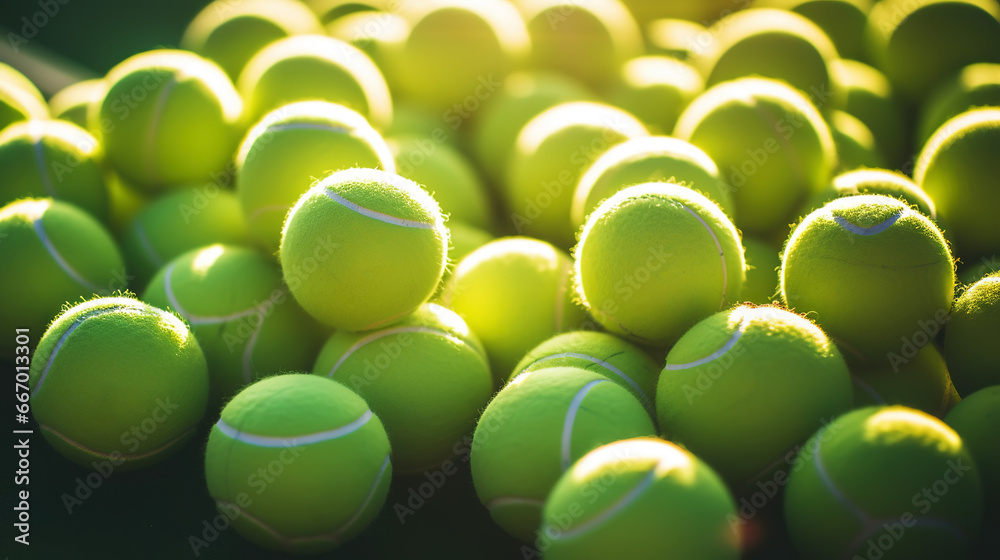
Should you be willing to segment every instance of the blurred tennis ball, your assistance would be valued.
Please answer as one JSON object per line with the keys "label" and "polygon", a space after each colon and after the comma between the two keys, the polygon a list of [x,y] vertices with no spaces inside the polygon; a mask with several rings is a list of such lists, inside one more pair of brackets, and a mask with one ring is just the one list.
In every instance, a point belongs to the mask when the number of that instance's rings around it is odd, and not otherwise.
{"label": "blurred tennis ball", "polygon": [[700,47],[700,43],[709,37],[704,26],[696,22],[682,19],[664,18],[650,21],[646,27],[647,48],[651,54],[668,56],[683,61],[687,61],[694,56]]}
{"label": "blurred tennis ball", "polygon": [[852,60],[840,59],[831,62],[831,67],[838,91],[843,92],[845,100],[843,109],[864,123],[874,136],[876,145],[889,164],[901,166],[909,151],[909,141],[906,121],[900,104],[888,79],[876,69],[863,63]]}
{"label": "blurred tennis ball", "polygon": [[869,11],[876,0],[755,0],[754,7],[782,9],[792,11],[807,18],[818,26],[830,38],[840,57],[850,59],[863,61],[867,59],[867,51],[864,39],[864,34]]}
{"label": "blurred tennis ball", "polygon": [[49,108],[37,88],[28,78],[12,67],[6,64],[0,63],[0,130],[12,123],[17,121],[38,118],[47,118],[49,114]]}
{"label": "blurred tennis ball", "polygon": [[859,119],[844,111],[836,110],[831,112],[828,118],[831,132],[837,151],[839,171],[848,171],[861,168],[877,168],[887,166],[879,150],[874,136],[869,128]]}
{"label": "blurred tennis ball", "polygon": [[88,128],[88,115],[91,105],[99,103],[105,96],[108,85],[104,79],[90,79],[76,82],[64,88],[51,97],[49,104],[52,117],[70,122],[82,128]]}
{"label": "blurred tennis ball", "polygon": [[859,368],[852,371],[852,380],[854,384],[854,406],[858,408],[875,405],[901,405],[916,409],[941,418],[948,412],[954,388],[944,358],[934,344],[927,344],[921,348],[906,348],[906,360],[901,363],[870,368]]}
{"label": "blurred tennis ball", "polygon": [[917,148],[921,148],[939,127],[952,118],[973,108],[988,106],[1000,106],[1000,64],[981,63],[969,65],[935,90],[933,95],[928,98],[921,111],[915,140]]}
{"label": "blurred tennis ball", "polygon": [[609,100],[615,105],[629,112],[637,117],[653,130],[663,134],[668,134],[674,129],[677,119],[685,107],[704,90],[704,80],[695,68],[685,63],[666,56],[643,56],[628,61],[621,67],[619,84],[609,92]]}

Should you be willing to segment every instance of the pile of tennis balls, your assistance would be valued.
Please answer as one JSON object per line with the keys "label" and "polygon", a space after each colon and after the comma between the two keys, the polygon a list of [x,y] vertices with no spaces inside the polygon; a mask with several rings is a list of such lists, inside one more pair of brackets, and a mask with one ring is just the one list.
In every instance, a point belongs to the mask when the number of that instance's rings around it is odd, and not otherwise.
{"label": "pile of tennis balls", "polygon": [[[964,558],[1000,523],[1000,6],[991,0],[763,0],[752,2],[656,2],[652,0],[431,0],[324,2],[217,0],[195,17],[177,48],[137,53],[99,79],[74,84],[47,100],[18,70],[0,64],[0,296],[5,360],[30,365],[30,405],[39,429],[58,452],[85,467],[111,457],[120,471],[155,464],[185,445],[205,445],[206,496],[232,515],[236,531],[259,546],[297,554],[328,551],[361,534],[383,508],[390,486],[440,466],[470,434],[474,489],[498,527],[523,542],[524,557],[737,559],[777,525],[802,558]],[[175,408],[141,444],[124,449],[118,435],[168,401]],[[277,459],[286,466],[265,492],[246,501],[255,471]],[[14,351],[14,333],[28,333],[32,355]]]}

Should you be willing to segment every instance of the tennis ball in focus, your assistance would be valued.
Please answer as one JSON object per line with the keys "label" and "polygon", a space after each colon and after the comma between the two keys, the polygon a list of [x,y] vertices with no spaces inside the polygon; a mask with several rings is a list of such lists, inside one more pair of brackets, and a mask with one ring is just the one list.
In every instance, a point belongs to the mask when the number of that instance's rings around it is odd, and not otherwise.
{"label": "tennis ball in focus", "polygon": [[907,357],[890,364],[872,368],[858,368],[852,372],[852,380],[854,384],[854,408],[877,405],[902,405],[922,411],[940,418],[948,412],[954,388],[944,359],[939,350],[931,343],[919,348],[906,349]]}
{"label": "tennis ball in focus", "polygon": [[966,395],[991,385],[1000,384],[1000,354],[995,343],[1000,333],[1000,273],[992,273],[973,284],[956,300],[945,334],[945,356],[956,387],[961,395]]}
{"label": "tennis ball in focus", "polygon": [[6,64],[0,63],[0,130],[14,122],[31,119],[43,119],[49,117],[49,108],[46,104],[42,95],[37,88],[29,79],[12,67]]}

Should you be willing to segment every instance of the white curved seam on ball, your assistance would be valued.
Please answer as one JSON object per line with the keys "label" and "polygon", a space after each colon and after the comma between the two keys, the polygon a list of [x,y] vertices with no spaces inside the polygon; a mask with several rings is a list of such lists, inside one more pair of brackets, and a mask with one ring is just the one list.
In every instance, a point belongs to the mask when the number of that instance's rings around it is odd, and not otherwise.
{"label": "white curved seam on ball", "polygon": [[859,507],[848,499],[833,482],[823,464],[820,454],[821,454],[822,441],[827,429],[825,426],[817,432],[815,436],[817,443],[812,459],[818,475],[823,485],[828,491],[834,499],[850,511],[862,525],[866,526],[871,523],[871,518]]}
{"label": "white curved seam on ball", "polygon": [[611,381],[604,379],[590,381],[575,394],[571,402],[566,415],[561,440],[561,449],[562,467],[565,472],[573,463],[571,450],[571,446],[574,423],[577,415],[586,395],[597,385],[601,383]]}
{"label": "white curved seam on ball", "polygon": [[69,264],[58,251],[46,234],[41,218],[33,221],[33,228],[49,254],[55,260],[57,265],[74,280],[86,288],[96,292],[100,290],[100,286],[96,285],[86,279]]}
{"label": "white curved seam on ball", "polygon": [[356,342],[338,359],[326,375],[326,377],[332,378],[341,365],[353,354],[368,344],[374,341],[391,335],[405,333],[425,333],[439,335],[461,343],[466,344],[462,340],[443,330],[427,327],[415,326],[392,328],[377,332],[367,335]]}
{"label": "white curved seam on ball", "polygon": [[656,468],[654,468],[632,489],[613,504],[598,515],[571,529],[557,532],[552,538],[556,540],[563,538],[573,538],[592,529],[606,522],[627,507],[642,495],[656,480]]}
{"label": "white curved seam on ball", "polygon": [[258,313],[260,313],[260,306],[253,306],[244,310],[221,316],[206,316],[196,315],[189,312],[181,305],[172,288],[172,275],[176,265],[172,262],[165,271],[164,284],[164,290],[172,308],[188,320],[191,326],[222,323],[238,319]]}
{"label": "white curved seam on ball", "polygon": [[57,198],[57,195],[48,172],[45,168],[45,164],[44,151],[42,143],[42,135],[35,132],[34,127],[30,127],[33,144],[33,149],[35,161],[39,169],[39,173],[45,190],[52,198]]}
{"label": "white curved seam on ball", "polygon": [[436,224],[401,218],[380,212],[361,206],[333,192],[328,188],[323,188],[324,195],[341,205],[361,215],[381,221],[392,225],[420,229],[434,229]]}
{"label": "white curved seam on ball", "polygon": [[896,221],[902,217],[905,211],[904,209],[900,209],[894,214],[882,222],[869,227],[859,226],[853,223],[841,216],[833,216],[834,220],[839,226],[848,231],[855,234],[865,236],[871,236],[883,232],[893,225]]}
{"label": "white curved seam on ball", "polygon": [[264,134],[286,131],[287,130],[320,130],[343,134],[353,132],[353,130],[346,127],[317,123],[292,122],[294,123],[281,123],[268,126]]}
{"label": "white curved seam on ball", "polygon": [[156,105],[150,120],[149,128],[147,129],[143,154],[145,157],[143,162],[147,177],[152,178],[157,182],[161,179],[158,174],[154,171],[155,148],[157,137],[158,126],[162,119],[166,104],[170,95],[177,83],[176,77],[172,76],[164,85],[156,101]]}
{"label": "white curved seam on ball", "polygon": [[529,505],[536,506],[540,508],[544,507],[544,501],[538,499],[503,496],[490,500],[484,505],[490,510],[496,507],[511,505]]}
{"label": "white curved seam on ball", "polygon": [[[897,518],[872,518],[863,525],[863,529],[845,546],[841,553],[839,560],[850,560],[857,557],[856,550],[875,534],[884,530],[887,523],[898,523],[901,519]],[[953,524],[939,518],[918,518],[914,516],[913,524],[908,526],[910,528],[928,526],[944,530],[953,534],[966,543],[970,540],[966,534]]]}
{"label": "white curved seam on ball", "polygon": [[354,513],[341,527],[329,534],[329,538],[339,542],[341,535],[345,532],[362,516],[369,505],[390,463],[390,455],[387,453],[379,470],[363,502]]}
{"label": "white curved seam on ball", "polygon": [[140,243],[150,257],[156,267],[161,267],[165,264],[163,260],[155,250],[144,229],[139,221],[137,220],[135,225],[136,235],[138,238]]}
{"label": "white curved seam on ball", "polygon": [[108,458],[123,458],[129,460],[134,460],[143,459],[157,454],[186,437],[195,430],[195,426],[189,427],[178,435],[157,447],[143,453],[123,454],[116,450],[108,453],[100,452],[84,445],[70,438],[46,424],[39,424],[43,429],[52,433],[65,442],[78,449],[96,456]]}
{"label": "white curved seam on ball", "polygon": [[672,371],[687,369],[703,365],[712,362],[725,354],[737,344],[744,333],[749,324],[750,320],[750,316],[745,316],[737,326],[733,333],[723,346],[714,352],[700,359],[691,362],[680,364],[673,364],[667,363],[663,369]]}
{"label": "white curved seam on ball", "polygon": [[287,214],[287,213],[291,206],[287,205],[282,205],[273,205],[263,206],[258,208],[248,215],[247,220],[252,221],[258,218],[263,214],[268,212],[281,211]]}
{"label": "white curved seam on ball", "polygon": [[883,397],[873,388],[868,384],[863,381],[859,376],[852,376],[852,378],[857,385],[876,401],[876,404],[883,405],[887,404]]}
{"label": "white curved seam on ball", "polygon": [[216,423],[216,427],[224,434],[237,441],[251,445],[270,448],[285,447],[298,447],[327,441],[346,436],[358,430],[368,423],[373,416],[373,412],[369,409],[355,420],[335,429],[298,436],[285,437],[257,435],[241,431],[231,426],[221,419]]}
{"label": "white curved seam on ball", "polygon": [[719,308],[721,311],[725,304],[728,287],[728,273],[725,259],[725,255],[717,235],[707,223],[704,219],[686,205],[680,204],[684,209],[698,220],[711,236],[716,246],[721,261],[723,281],[722,290],[722,296]]}
{"label": "white curved seam on ball", "polygon": [[556,332],[562,332],[563,324],[563,316],[565,296],[569,289],[569,281],[571,265],[567,265],[561,272],[557,289],[554,324]]}
{"label": "white curved seam on ball", "polygon": [[648,396],[638,384],[638,383],[620,369],[609,363],[601,359],[585,354],[569,352],[547,356],[533,362],[532,365],[560,358],[575,358],[585,360],[600,366],[610,371],[628,383],[641,396],[644,406],[649,405],[650,400]]}

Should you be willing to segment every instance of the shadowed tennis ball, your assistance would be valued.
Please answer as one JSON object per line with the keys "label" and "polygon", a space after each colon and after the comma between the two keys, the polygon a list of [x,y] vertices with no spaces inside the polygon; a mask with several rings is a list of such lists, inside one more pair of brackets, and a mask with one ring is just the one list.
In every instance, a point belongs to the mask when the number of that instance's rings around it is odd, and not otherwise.
{"label": "shadowed tennis ball", "polygon": [[364,399],[383,422],[392,445],[394,467],[399,472],[417,473],[434,468],[454,456],[456,444],[474,427],[479,414],[493,395],[493,380],[485,353],[474,334],[456,313],[435,304],[425,304],[398,324],[368,333],[337,332],[326,342],[312,369],[313,373],[325,376],[350,387]]}
{"label": "shadowed tennis ball", "polygon": [[789,10],[807,18],[814,23],[829,37],[840,57],[857,60],[866,60],[867,56],[864,35],[868,14],[875,0],[756,0],[754,6]]}
{"label": "shadowed tennis ball", "polygon": [[205,411],[208,392],[208,374],[204,356],[195,338],[185,324],[172,314],[128,297],[108,297],[94,299],[71,307],[58,316],[40,339],[30,370],[31,407],[45,438],[63,456],[86,468],[112,468],[116,472],[135,469],[156,463],[175,452],[192,436]]}
{"label": "shadowed tennis ball", "polygon": [[827,185],[836,162],[835,144],[828,126],[809,100],[792,88],[776,81],[753,78],[744,78],[715,86],[692,102],[681,116],[673,135],[690,142],[705,151],[718,166],[723,179],[734,188],[733,195],[739,227],[745,232],[764,234],[783,228],[794,218],[794,213],[807,198]]}
{"label": "shadowed tennis ball", "polygon": [[988,106],[1000,106],[1000,64],[981,63],[968,65],[958,74],[938,87],[923,106],[920,113],[918,129],[916,135],[916,146],[921,148],[937,129],[951,118],[973,108]]}
{"label": "shadowed tennis ball", "polygon": [[745,258],[747,267],[746,278],[740,296],[740,300],[761,305],[767,304],[776,298],[779,288],[778,271],[781,265],[780,250],[778,246],[765,239],[744,236],[741,241],[745,249]]}
{"label": "shadowed tennis ball", "polygon": [[309,314],[326,325],[349,331],[362,331],[394,323],[414,310],[435,292],[447,264],[448,232],[436,201],[417,184],[392,173],[371,169],[352,169],[334,173],[319,182],[301,197],[289,213],[282,232],[280,259],[285,280],[295,298]]}
{"label": "shadowed tennis ball", "polygon": [[572,261],[566,253],[543,241],[521,237],[506,237],[487,243],[469,254],[458,263],[441,296],[442,304],[458,313],[484,344],[496,380],[503,379],[529,350],[556,333],[580,329],[587,319],[583,310],[574,304],[570,284]]}
{"label": "shadowed tennis ball", "polygon": [[941,327],[953,302],[955,280],[954,263],[947,242],[932,221],[900,200],[880,195],[857,195],[834,200],[805,217],[789,237],[784,249],[781,273],[781,299],[789,309],[811,316],[845,351],[850,361],[878,365],[890,362],[913,338],[933,336]]}
{"label": "shadowed tennis ball", "polygon": [[961,395],[966,395],[990,385],[1000,384],[1000,354],[995,343],[1000,333],[1000,273],[993,273],[972,284],[956,301],[946,330],[945,356],[956,387]]}
{"label": "shadowed tennis ball", "polygon": [[91,129],[98,130],[109,161],[128,183],[149,193],[181,184],[208,180],[210,173],[223,169],[231,157],[239,135],[237,121],[242,111],[242,101],[226,74],[215,64],[192,53],[174,50],[155,50],[133,56],[114,67],[107,76],[108,90],[101,104],[88,114]]}
{"label": "shadowed tennis ball", "polygon": [[1000,386],[991,386],[967,395],[945,418],[945,422],[961,436],[963,442],[974,459],[982,477],[986,507],[988,511],[997,512],[1000,507],[1000,448],[996,444],[996,435],[1000,429]]}
{"label": "shadowed tennis ball", "polygon": [[356,13],[367,13],[379,10],[387,10],[396,5],[390,0],[306,0],[305,2],[326,26]]}
{"label": "shadowed tennis ball", "polygon": [[557,105],[536,116],[521,130],[510,158],[504,192],[512,224],[518,233],[544,239],[564,248],[573,246],[575,228],[571,222],[570,213],[575,189],[582,175],[608,149],[629,139],[648,136],[648,132],[637,119],[625,111],[605,104],[589,102],[573,102]]}
{"label": "shadowed tennis ball", "polygon": [[609,94],[609,98],[613,104],[633,114],[654,130],[663,134],[668,134],[672,131],[681,112],[692,100],[704,90],[704,81],[696,69],[685,63],[666,56],[646,56],[633,59],[624,64],[620,72],[621,81]]}
{"label": "shadowed tennis ball", "polygon": [[64,88],[51,97],[49,104],[52,118],[68,121],[82,128],[88,128],[88,115],[91,105],[99,104],[105,96],[108,85],[104,79],[92,79],[76,82]]}
{"label": "shadowed tennis ball", "polygon": [[140,211],[147,205],[152,197],[146,193],[131,187],[116,173],[111,170],[106,176],[106,183],[108,188],[109,214],[108,222],[111,232],[117,237],[122,237]]}
{"label": "shadowed tennis ball", "polygon": [[786,488],[784,506],[786,525],[798,553],[808,558],[825,559],[864,557],[869,558],[930,559],[967,556],[980,528],[983,506],[982,487],[979,472],[961,438],[943,422],[923,412],[899,406],[865,408],[847,413],[821,429],[806,443],[797,458]]}
{"label": "shadowed tennis ball", "polygon": [[999,254],[990,258],[984,257],[960,268],[958,274],[958,278],[960,286],[967,287],[990,274],[1000,271],[1000,260],[998,260]]}
{"label": "shadowed tennis ball", "polygon": [[599,157],[583,174],[574,192],[571,209],[571,223],[576,229],[583,225],[587,216],[597,208],[601,202],[627,187],[647,182],[666,181],[685,185],[701,193],[720,206],[727,215],[734,216],[735,210],[729,186],[722,181],[717,167],[710,157],[697,147],[685,141],[669,137],[656,136],[630,139],[613,147]]}
{"label": "shadowed tennis ball", "polygon": [[344,106],[320,101],[303,101],[280,107],[264,116],[246,135],[236,155],[237,194],[254,241],[268,253],[278,252],[282,225],[290,208],[318,180],[332,172],[357,167],[378,168],[391,172],[395,171],[391,150],[383,139],[360,114]]}
{"label": "shadowed tennis ball", "polygon": [[0,276],[0,301],[3,312],[0,316],[0,329],[13,334],[15,329],[29,329],[35,339],[59,312],[62,305],[96,293],[107,294],[126,287],[122,257],[111,236],[94,217],[73,205],[50,199],[23,199],[0,208],[0,259],[8,273]]}
{"label": "shadowed tennis ball", "polygon": [[912,103],[918,103],[926,98],[934,88],[969,64],[980,62],[1000,62],[1000,6],[989,0],[886,0],[875,3],[870,13],[865,37],[869,54],[874,63],[889,79],[902,96]]}
{"label": "shadowed tennis ball", "polygon": [[843,173],[834,177],[831,185],[813,198],[807,208],[806,215],[835,199],[862,194],[889,196],[901,200],[934,221],[938,219],[935,205],[929,196],[925,193],[908,177],[899,172],[882,169],[860,169]]}
{"label": "shadowed tennis ball", "polygon": [[317,35],[300,35],[279,40],[265,47],[248,62],[237,83],[238,88],[247,105],[244,114],[244,124],[249,125],[275,109],[296,101],[319,100],[340,104],[360,113],[374,126],[380,128],[387,126],[392,121],[392,101],[387,84],[378,68],[362,51],[338,39]]}
{"label": "shadowed tennis ball", "polygon": [[43,119],[49,117],[49,108],[46,104],[42,95],[37,88],[29,79],[12,67],[6,64],[0,63],[0,130],[14,122],[29,119]]}
{"label": "shadowed tennis ball", "polygon": [[862,168],[872,168],[885,167],[886,163],[879,151],[874,136],[868,127],[859,119],[844,111],[836,110],[829,115],[829,122],[838,158],[838,170],[847,171]]}
{"label": "shadowed tennis ball", "polygon": [[611,332],[646,345],[669,346],[698,321],[738,300],[745,277],[745,262],[739,233],[720,208],[701,194],[682,186],[669,183],[647,183],[622,190],[604,202],[590,215],[575,249],[574,281],[577,297],[594,319]]}
{"label": "shadowed tennis ball", "polygon": [[646,28],[647,47],[650,53],[669,56],[685,62],[690,59],[696,54],[701,40],[710,40],[703,25],[691,21],[680,19],[665,18],[650,21]]}
{"label": "shadowed tennis ball", "polygon": [[928,344],[920,348],[908,348],[904,356],[888,365],[872,368],[860,368],[852,372],[852,380],[854,384],[854,408],[877,405],[901,405],[917,409],[940,418],[948,412],[954,388],[944,358],[933,344]]}
{"label": "shadowed tennis ball", "polygon": [[575,331],[557,335],[541,343],[526,354],[503,381],[506,382],[524,372],[557,367],[575,367],[600,374],[630,391],[650,413],[654,412],[654,398],[659,369],[653,359],[640,348],[612,334],[593,331]]}
{"label": "shadowed tennis ball", "polygon": [[622,66],[629,60],[643,54],[642,35],[635,20],[622,3],[617,0],[520,0],[517,4],[521,11],[531,40],[532,52],[532,66],[538,69],[560,72],[570,76],[596,90],[602,90],[615,81]]}
{"label": "shadowed tennis ball", "polygon": [[472,475],[477,494],[496,523],[507,532],[525,542],[533,542],[540,527],[545,499],[562,474],[578,459],[596,447],[622,439],[653,435],[656,430],[649,416],[639,401],[625,389],[600,374],[573,367],[557,367],[526,372],[516,377],[497,394],[484,411],[474,433],[471,456]]}
{"label": "shadowed tennis ball", "polygon": [[0,205],[25,197],[50,197],[74,204],[103,222],[107,222],[109,213],[108,188],[104,177],[103,154],[97,140],[83,129],[71,123],[52,120],[31,120],[13,123],[0,133],[0,164],[4,177],[0,184]]}
{"label": "shadowed tennis ball", "polygon": [[680,18],[705,24],[709,23],[725,15],[746,5],[745,3],[734,3],[730,0],[704,0],[697,2],[665,2],[661,0],[622,0],[639,22],[648,22],[654,19],[663,18]]}
{"label": "shadowed tennis ball", "polygon": [[905,120],[898,100],[888,79],[876,69],[863,63],[852,60],[841,59],[830,62],[837,91],[842,92],[845,101],[843,105],[844,111],[856,117],[866,125],[874,136],[876,145],[884,157],[893,165],[901,165],[908,154],[909,146]]}
{"label": "shadowed tennis ball", "polygon": [[290,0],[252,0],[232,5],[223,0],[217,0],[205,6],[186,28],[180,44],[182,48],[192,51],[215,62],[235,81],[251,58],[270,43],[289,36],[301,34],[323,34],[322,26],[311,10],[301,2]]}
{"label": "shadowed tennis ball", "polygon": [[939,215],[949,223],[955,242],[956,254],[972,258],[993,253],[1000,245],[1000,233],[993,210],[1000,207],[1000,189],[995,188],[991,178],[1000,177],[1000,160],[994,156],[1000,151],[1000,108],[982,108],[964,113],[948,121],[937,130],[921,151],[913,174],[914,181],[935,201]]}
{"label": "shadowed tennis ball", "polygon": [[205,457],[205,472],[208,489],[220,512],[228,517],[239,534],[260,546],[288,553],[308,554],[331,550],[354,538],[374,520],[386,499],[392,472],[389,441],[378,417],[373,414],[363,399],[339,383],[312,374],[291,374],[269,377],[244,389],[226,405],[209,435]]}
{"label": "shadowed tennis ball", "polygon": [[740,539],[729,520],[736,518],[736,505],[725,484],[711,468],[689,452],[670,442],[652,438],[635,438],[604,445],[588,453],[560,478],[545,503],[539,548],[548,559],[656,558],[735,559],[739,557]]}

